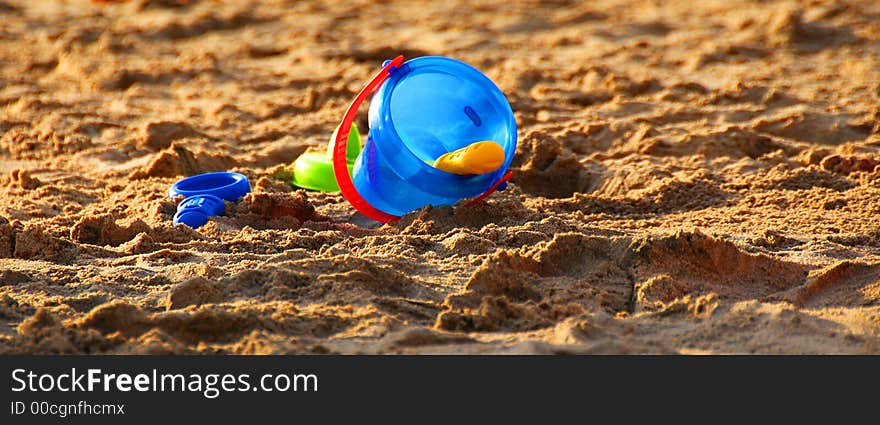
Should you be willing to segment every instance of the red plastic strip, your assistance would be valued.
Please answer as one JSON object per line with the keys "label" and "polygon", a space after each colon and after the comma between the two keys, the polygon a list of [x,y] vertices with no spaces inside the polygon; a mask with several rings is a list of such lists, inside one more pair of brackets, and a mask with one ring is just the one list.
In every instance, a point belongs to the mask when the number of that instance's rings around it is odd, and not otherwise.
{"label": "red plastic strip", "polygon": [[386,64],[358,94],[348,108],[340,125],[335,142],[333,157],[334,173],[341,192],[345,199],[359,212],[370,219],[381,222],[395,221],[401,217],[386,213],[372,206],[359,194],[353,183],[347,167],[346,154],[348,136],[357,112],[359,108],[369,95],[379,87],[389,77],[391,67],[399,67],[403,62],[404,58],[401,54]]}
{"label": "red plastic strip", "polygon": [[465,206],[471,206],[483,200],[495,192],[498,186],[510,179],[513,175],[511,171],[509,171],[503,175],[501,179],[494,183],[487,191],[475,198],[474,198],[466,203]]}

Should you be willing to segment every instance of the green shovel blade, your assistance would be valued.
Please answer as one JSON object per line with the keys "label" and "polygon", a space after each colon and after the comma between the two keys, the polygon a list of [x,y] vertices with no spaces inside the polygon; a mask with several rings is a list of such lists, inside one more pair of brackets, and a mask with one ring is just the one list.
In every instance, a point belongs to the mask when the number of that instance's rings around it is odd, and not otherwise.
{"label": "green shovel blade", "polygon": [[[332,158],[338,127],[332,136],[326,152],[307,151],[294,161],[293,185],[307,189],[325,192],[338,192],[339,188],[334,173]],[[356,125],[352,124],[348,137],[346,155],[349,173],[352,172],[353,165],[361,150],[360,136]]]}

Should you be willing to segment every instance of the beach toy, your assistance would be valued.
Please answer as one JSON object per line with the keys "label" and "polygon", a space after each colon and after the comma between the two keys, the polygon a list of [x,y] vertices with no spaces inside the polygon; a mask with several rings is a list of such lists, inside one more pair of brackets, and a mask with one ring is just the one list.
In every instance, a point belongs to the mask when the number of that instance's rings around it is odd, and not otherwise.
{"label": "beach toy", "polygon": [[[516,124],[511,107],[504,95],[490,79],[472,66],[451,58],[432,56],[415,58],[404,63],[402,55],[384,63],[382,68],[356,97],[347,110],[334,138],[333,163],[336,181],[343,195],[357,211],[376,221],[389,222],[426,205],[451,205],[463,199],[477,197],[470,202],[477,202],[498,189],[502,189],[511,175],[507,170],[514,156],[517,141]],[[367,139],[349,174],[347,150],[348,136],[357,111],[367,96],[375,91],[368,113],[370,127]],[[479,158],[496,160],[501,157],[501,164],[492,163],[487,166],[474,166]],[[501,148],[502,156],[491,146],[485,143],[493,143]],[[474,153],[467,153],[469,146]]]}
{"label": "beach toy", "polygon": [[186,197],[178,206],[172,222],[176,225],[182,223],[193,228],[197,228],[207,223],[209,216],[222,215],[225,211],[224,200],[234,202],[238,200],[251,190],[248,180],[243,174],[230,172],[216,172],[191,176],[178,181],[171,186],[168,193],[169,198],[173,199],[182,196]]}
{"label": "beach toy", "polygon": [[474,174],[483,174],[495,171],[504,164],[505,155],[502,147],[497,143],[490,141],[477,142],[455,151],[444,154],[434,162],[433,166],[439,169],[450,173],[463,175]]}
{"label": "beach toy", "polygon": [[[336,192],[340,190],[333,170],[333,152],[339,127],[333,134],[326,150],[322,151],[308,151],[299,156],[294,162],[293,185],[307,189],[325,192]],[[347,142],[346,155],[347,166],[350,173],[361,149],[361,141],[359,132],[356,125],[352,124]]]}

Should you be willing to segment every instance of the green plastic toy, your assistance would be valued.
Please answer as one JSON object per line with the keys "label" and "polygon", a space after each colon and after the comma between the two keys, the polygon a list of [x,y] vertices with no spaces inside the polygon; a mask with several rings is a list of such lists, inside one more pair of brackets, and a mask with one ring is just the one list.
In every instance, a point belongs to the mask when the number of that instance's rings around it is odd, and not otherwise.
{"label": "green plastic toy", "polygon": [[[294,167],[293,185],[307,189],[325,192],[338,192],[340,189],[337,183],[333,167],[333,153],[336,138],[339,128],[337,127],[333,134],[325,152],[317,151],[307,151],[295,160]],[[347,143],[346,152],[346,157],[349,173],[353,172],[352,168],[361,150],[360,134],[356,126],[352,124]]]}

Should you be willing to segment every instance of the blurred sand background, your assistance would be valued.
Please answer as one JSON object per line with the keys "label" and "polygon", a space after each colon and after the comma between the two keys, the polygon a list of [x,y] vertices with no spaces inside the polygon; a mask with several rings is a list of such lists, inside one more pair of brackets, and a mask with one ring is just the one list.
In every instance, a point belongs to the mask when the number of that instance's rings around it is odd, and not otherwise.
{"label": "blurred sand background", "polygon": [[[0,353],[880,353],[880,3],[873,1],[466,1],[416,2],[140,0],[122,1],[1,0],[0,13]],[[350,100],[384,60],[400,53],[408,57],[443,54],[469,62],[489,75],[509,97],[521,131],[511,186],[479,206],[424,208],[391,225],[368,226],[339,195],[304,192],[289,185],[290,163],[308,147],[324,146]],[[197,231],[170,224],[176,205],[164,195],[174,180],[196,173],[231,169],[248,175],[255,192]],[[357,121],[366,130],[366,106]]]}

